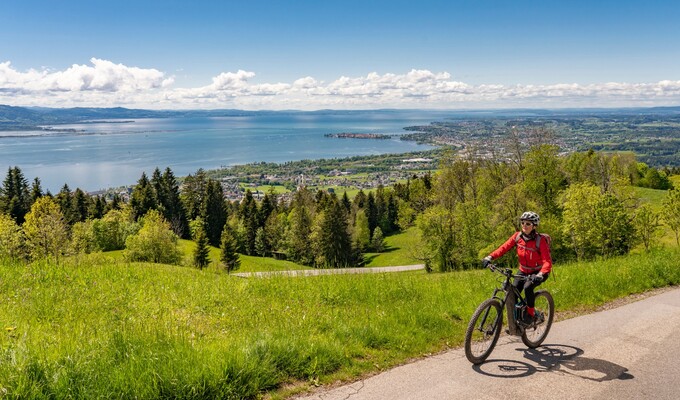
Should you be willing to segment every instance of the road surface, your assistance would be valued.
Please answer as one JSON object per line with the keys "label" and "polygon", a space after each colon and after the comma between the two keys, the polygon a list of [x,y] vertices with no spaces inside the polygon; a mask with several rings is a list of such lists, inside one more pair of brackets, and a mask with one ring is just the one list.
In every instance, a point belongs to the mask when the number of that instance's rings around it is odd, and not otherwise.
{"label": "road surface", "polygon": [[372,273],[395,272],[399,272],[421,270],[425,267],[422,263],[417,265],[378,267],[341,268],[329,269],[317,269],[295,270],[278,271],[256,272],[232,273],[232,275],[242,277],[264,277],[277,275],[292,276],[312,276],[338,274],[355,274]]}
{"label": "road surface", "polygon": [[680,289],[676,288],[648,298],[616,308],[555,323],[544,345],[534,350],[527,349],[518,337],[502,336],[487,362],[479,366],[470,365],[462,349],[457,349],[401,366],[358,382],[331,389],[322,389],[313,394],[307,394],[298,398],[309,400],[338,400],[417,399],[421,400],[464,399],[680,399]]}

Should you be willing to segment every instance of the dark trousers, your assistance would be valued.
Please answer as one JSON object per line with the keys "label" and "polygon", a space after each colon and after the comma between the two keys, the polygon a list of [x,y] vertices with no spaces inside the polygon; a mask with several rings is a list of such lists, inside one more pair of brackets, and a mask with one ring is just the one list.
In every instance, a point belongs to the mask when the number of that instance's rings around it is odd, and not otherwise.
{"label": "dark trousers", "polygon": [[518,289],[520,293],[524,290],[524,297],[526,301],[528,307],[533,308],[535,305],[535,298],[534,289],[540,285],[544,281],[548,278],[549,274],[543,275],[543,281],[537,283],[526,278],[534,274],[527,274],[519,270],[519,274],[524,278],[519,278],[514,281],[513,285]]}

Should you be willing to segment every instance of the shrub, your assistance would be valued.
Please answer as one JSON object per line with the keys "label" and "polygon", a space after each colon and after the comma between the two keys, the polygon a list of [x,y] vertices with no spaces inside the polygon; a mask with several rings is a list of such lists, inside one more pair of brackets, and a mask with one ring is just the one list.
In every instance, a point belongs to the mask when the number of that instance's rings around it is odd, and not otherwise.
{"label": "shrub", "polygon": [[157,210],[151,210],[142,219],[142,226],[137,234],[130,236],[126,239],[126,248],[124,252],[125,259],[129,261],[138,261],[158,263],[176,264],[180,262],[181,256],[178,246],[178,238],[171,229],[170,225]]}

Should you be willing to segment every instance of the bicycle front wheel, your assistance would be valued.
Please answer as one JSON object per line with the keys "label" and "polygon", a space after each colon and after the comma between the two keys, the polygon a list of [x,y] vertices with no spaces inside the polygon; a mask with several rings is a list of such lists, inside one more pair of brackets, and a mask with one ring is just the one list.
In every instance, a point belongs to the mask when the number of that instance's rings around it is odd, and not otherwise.
{"label": "bicycle front wheel", "polygon": [[479,364],[485,361],[491,353],[499,338],[502,326],[502,309],[498,300],[492,298],[487,300],[480,305],[473,314],[466,331],[465,340],[465,353],[468,360],[474,364]]}
{"label": "bicycle front wheel", "polygon": [[535,309],[536,315],[535,322],[526,328],[522,336],[523,343],[528,347],[533,349],[541,345],[547,336],[552,325],[554,314],[554,301],[550,293],[544,290],[536,291]]}

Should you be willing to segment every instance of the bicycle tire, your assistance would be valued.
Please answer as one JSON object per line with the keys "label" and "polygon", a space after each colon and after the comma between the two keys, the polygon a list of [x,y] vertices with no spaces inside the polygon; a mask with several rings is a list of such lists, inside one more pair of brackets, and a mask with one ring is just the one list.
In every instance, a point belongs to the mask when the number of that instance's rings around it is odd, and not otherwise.
{"label": "bicycle tire", "polygon": [[544,322],[537,325],[531,325],[525,329],[521,337],[524,344],[528,347],[533,349],[541,345],[546,338],[552,325],[554,316],[554,300],[549,292],[545,290],[536,291],[536,300],[535,307],[536,311],[543,313],[544,318]]}
{"label": "bicycle tire", "polygon": [[[485,361],[491,353],[497,343],[502,327],[502,310],[500,302],[498,300],[491,298],[480,304],[473,314],[467,328],[465,336],[465,353],[468,360],[474,364],[479,364]],[[485,319],[480,322],[480,318]]]}

